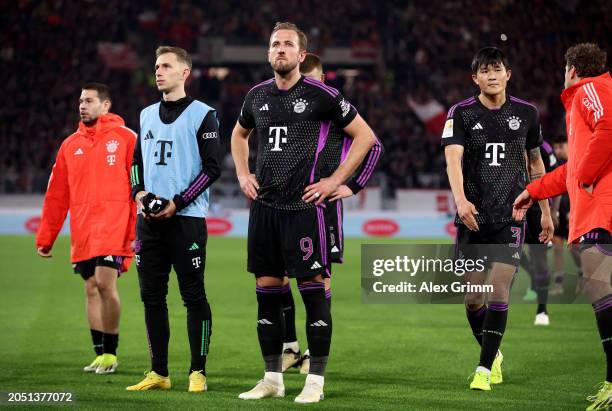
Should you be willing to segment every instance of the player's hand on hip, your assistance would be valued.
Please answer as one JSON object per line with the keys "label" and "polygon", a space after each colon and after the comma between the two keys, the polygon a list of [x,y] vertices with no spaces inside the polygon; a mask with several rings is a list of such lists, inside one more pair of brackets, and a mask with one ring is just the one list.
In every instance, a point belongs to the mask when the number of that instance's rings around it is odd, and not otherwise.
{"label": "player's hand on hip", "polygon": [[151,217],[156,220],[168,219],[169,218],[173,217],[176,213],[176,206],[173,200],[169,200],[168,204],[166,206],[163,210],[158,213],[154,214],[151,214]]}
{"label": "player's hand on hip", "polygon": [[542,232],[539,235],[539,239],[541,243],[546,244],[552,240],[554,233],[554,223],[551,216],[549,215],[542,214],[541,221]]}
{"label": "player's hand on hip", "polygon": [[534,203],[528,191],[524,190],[514,201],[513,206],[512,216],[515,221],[522,221],[524,218],[526,213],[529,208]]}
{"label": "player's hand on hip", "polygon": [[319,181],[306,187],[302,199],[303,200],[308,203],[315,202],[316,205],[320,205],[323,201],[338,189],[341,184],[334,179],[330,177],[326,178],[323,178]]}
{"label": "player's hand on hip", "polygon": [[336,191],[331,194],[330,201],[335,201],[352,196],[354,194],[350,188],[346,185],[340,185]]}
{"label": "player's hand on hip", "polygon": [[37,254],[41,257],[45,258],[49,258],[52,257],[51,250],[48,248],[42,247],[38,247],[37,250]]}
{"label": "player's hand on hip", "polygon": [[238,176],[239,185],[242,191],[248,199],[255,200],[257,197],[257,191],[259,188],[256,178],[255,174],[248,174],[246,175],[242,175]]}
{"label": "player's hand on hip", "polygon": [[479,214],[475,207],[473,203],[470,202],[466,199],[457,201],[457,211],[460,218],[465,225],[472,231],[478,231],[479,229],[475,216]]}

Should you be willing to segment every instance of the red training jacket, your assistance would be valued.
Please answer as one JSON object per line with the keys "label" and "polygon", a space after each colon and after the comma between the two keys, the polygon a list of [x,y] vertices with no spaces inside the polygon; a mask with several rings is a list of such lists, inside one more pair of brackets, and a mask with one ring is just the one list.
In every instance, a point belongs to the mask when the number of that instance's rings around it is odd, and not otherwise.
{"label": "red training jacket", "polygon": [[[574,242],[582,236],[595,228],[603,228],[612,233],[612,78],[608,72],[599,76],[584,79],[563,91],[561,98],[566,110],[566,122],[568,133],[568,162],[542,178],[528,185],[527,189],[533,199],[538,200],[556,196],[567,191],[570,197],[569,242]],[[592,195],[584,189],[583,185],[594,185]]]}
{"label": "red training jacket", "polygon": [[[53,167],[44,201],[40,226],[36,238],[36,246],[51,249],[69,211],[70,215],[71,247],[71,259],[72,263],[100,256],[113,255],[129,257],[133,256],[131,244],[135,236],[136,207],[131,198],[130,171],[136,138],[136,133],[126,127],[123,119],[117,115],[109,113],[99,117],[95,125],[90,128],[80,121],[77,131],[64,140],[59,150]],[[129,259],[122,269],[128,269]]]}

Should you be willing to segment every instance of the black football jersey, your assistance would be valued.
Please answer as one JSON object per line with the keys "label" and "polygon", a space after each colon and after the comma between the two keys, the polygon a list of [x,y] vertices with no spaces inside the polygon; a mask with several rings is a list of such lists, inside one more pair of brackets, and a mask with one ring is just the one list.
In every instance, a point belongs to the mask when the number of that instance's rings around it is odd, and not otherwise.
{"label": "black football jersey", "polygon": [[[467,200],[473,203],[479,213],[475,220],[480,224],[506,222],[512,220],[512,205],[515,199],[525,188],[528,178],[527,170],[526,151],[539,147],[543,142],[537,108],[526,101],[510,96],[499,109],[490,109],[484,106],[476,95],[455,105],[449,110],[441,141],[442,146],[456,144],[464,146],[463,162],[464,190]],[[461,224],[461,220],[456,216],[455,222]]]}
{"label": "black football jersey", "polygon": [[[318,171],[321,178],[331,176],[345,159],[352,143],[352,139],[341,129],[332,124],[328,136],[327,142],[319,158]],[[364,158],[361,164],[349,179],[345,183],[351,190],[353,194],[356,194],[366,186],[372,176],[374,171],[379,163],[384,151],[381,143],[377,138],[375,143],[371,148]]]}
{"label": "black football jersey", "polygon": [[257,85],[249,91],[246,97],[238,120],[241,126],[247,129],[254,129],[254,135],[257,140],[256,178],[260,187],[256,201],[275,208],[287,210],[300,210],[314,207],[313,203],[308,204],[301,200],[305,187],[320,179],[320,169],[317,165],[329,137],[330,130],[333,125],[342,130],[358,115],[356,109],[335,89],[319,81],[302,76],[294,86],[287,90],[278,89],[275,80],[271,79]]}

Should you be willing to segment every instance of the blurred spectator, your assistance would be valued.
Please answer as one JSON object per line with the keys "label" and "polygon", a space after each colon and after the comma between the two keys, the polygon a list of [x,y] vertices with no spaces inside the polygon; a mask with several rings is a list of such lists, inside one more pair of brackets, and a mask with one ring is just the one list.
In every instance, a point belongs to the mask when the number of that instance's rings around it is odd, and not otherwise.
{"label": "blurred spectator", "polygon": [[[430,133],[408,105],[409,97],[418,102],[434,100],[447,107],[475,93],[469,66],[474,53],[484,45],[499,45],[509,57],[513,73],[508,92],[535,103],[541,114],[545,139],[563,133],[563,113],[559,98],[563,80],[563,57],[565,49],[576,42],[593,41],[608,50],[612,36],[612,3],[605,0],[543,1],[504,0],[482,3],[463,0],[444,2],[394,0],[374,3],[363,0],[337,2],[322,0],[264,0],[257,2],[226,0],[172,2],[168,0],[123,2],[118,0],[70,2],[56,0],[4,2],[0,40],[0,59],[5,71],[5,99],[0,102],[0,193],[44,192],[54,155],[62,140],[75,129],[78,119],[74,102],[80,94],[80,85],[90,80],[108,83],[116,96],[112,110],[125,118],[128,126],[137,130],[139,111],[159,98],[153,77],[154,51],[159,44],[173,44],[197,53],[199,37],[222,37],[228,44],[265,45],[275,20],[295,21],[309,36],[309,50],[319,53],[331,46],[378,44],[382,56],[374,68],[359,68],[357,77],[349,79],[337,75],[329,84],[341,89],[367,120],[387,148],[379,174],[389,196],[398,188],[447,187],[439,137]],[[244,96],[252,85],[273,75],[266,65],[234,65],[221,75],[196,61],[188,91],[218,108],[226,147]],[[223,179],[232,183],[231,162]],[[109,64],[109,56],[114,56],[115,64]]]}

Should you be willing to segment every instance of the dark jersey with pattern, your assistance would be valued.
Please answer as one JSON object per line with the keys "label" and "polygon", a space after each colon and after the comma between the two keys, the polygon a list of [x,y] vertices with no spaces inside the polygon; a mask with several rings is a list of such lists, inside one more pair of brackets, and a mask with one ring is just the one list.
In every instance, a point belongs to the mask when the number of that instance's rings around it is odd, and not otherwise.
{"label": "dark jersey with pattern", "polygon": [[343,130],[332,125],[329,130],[327,142],[320,155],[320,158],[317,167],[319,174],[322,178],[332,175],[346,156],[352,142],[352,139],[345,134]]}
{"label": "dark jersey with pattern", "polygon": [[[328,136],[327,142],[320,156],[318,167],[319,174],[321,178],[331,176],[345,159],[352,143],[352,139],[341,129],[332,124]],[[378,138],[365,157],[361,164],[345,184],[350,188],[353,194],[356,194],[366,186],[377,166],[383,153],[383,147]]]}
{"label": "dark jersey with pattern", "polygon": [[301,210],[314,207],[314,203],[306,203],[301,199],[305,187],[321,178],[318,165],[321,153],[326,145],[332,125],[343,130],[357,115],[355,108],[335,89],[319,81],[303,77],[289,90],[279,90],[274,79],[260,83],[248,92],[238,120],[241,126],[247,129],[254,129],[254,135],[257,140],[256,178],[260,187],[258,191],[257,201],[274,208],[289,210]]}
{"label": "dark jersey with pattern", "polygon": [[[534,105],[510,95],[500,109],[492,110],[484,106],[476,96],[465,100],[450,108],[441,141],[442,146],[456,144],[464,146],[463,163],[464,190],[467,200],[473,203],[479,213],[475,217],[478,224],[497,223],[512,221],[512,205],[516,197],[524,190],[528,178],[526,152],[539,147],[542,143],[542,139],[538,112]],[[458,224],[463,224],[457,215],[454,221]]]}

